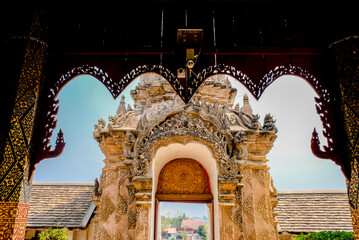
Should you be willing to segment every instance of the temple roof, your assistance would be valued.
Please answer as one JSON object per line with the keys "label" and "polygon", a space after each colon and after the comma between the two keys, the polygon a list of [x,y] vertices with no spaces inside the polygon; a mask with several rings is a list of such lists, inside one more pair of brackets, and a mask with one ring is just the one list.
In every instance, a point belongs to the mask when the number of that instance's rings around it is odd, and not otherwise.
{"label": "temple roof", "polygon": [[[305,191],[278,191],[278,197],[279,201],[275,210],[278,214],[277,219],[279,223],[278,232],[300,233],[313,232],[328,230],[353,231],[352,226],[347,194],[345,190],[309,190]],[[92,202],[93,194],[93,184],[71,183],[34,183],[32,188],[27,226],[27,228],[39,229],[42,228],[56,226],[72,228],[84,228],[88,223],[95,208]]]}
{"label": "temple roof", "polygon": [[206,225],[206,223],[205,223],[201,220],[192,220],[188,219],[186,220],[182,220],[181,227],[182,228],[188,227],[193,229],[196,230],[198,229],[200,225]]}
{"label": "temple roof", "polygon": [[277,219],[279,223],[279,232],[300,233],[327,231],[332,231],[336,230],[349,232],[353,231],[348,198],[346,190],[309,190],[305,191],[278,191],[278,197],[279,201],[275,210],[278,214]]}
{"label": "temple roof", "polygon": [[95,208],[95,206],[92,201],[93,193],[93,184],[87,183],[33,183],[31,191],[31,195],[29,203],[29,210],[27,224],[27,228],[33,228],[38,229],[52,227],[83,228],[86,228],[89,222]]}

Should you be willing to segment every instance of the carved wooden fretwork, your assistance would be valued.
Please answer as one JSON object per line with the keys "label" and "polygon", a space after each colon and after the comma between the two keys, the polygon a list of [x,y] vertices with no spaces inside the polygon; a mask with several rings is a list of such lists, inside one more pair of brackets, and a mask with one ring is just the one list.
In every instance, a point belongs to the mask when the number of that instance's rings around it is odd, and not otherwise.
{"label": "carved wooden fretwork", "polygon": [[190,159],[176,159],[166,164],[162,169],[159,176],[157,192],[159,194],[210,194],[210,189],[207,174],[201,165],[197,161]]}
{"label": "carved wooden fretwork", "polygon": [[[47,156],[46,152],[51,151],[50,138],[54,129],[56,128],[56,116],[58,112],[58,102],[56,98],[61,89],[70,81],[77,76],[87,74],[96,78],[105,85],[114,98],[118,97],[119,95],[126,87],[130,83],[136,78],[143,74],[150,73],[155,73],[166,79],[185,103],[188,103],[204,80],[213,75],[220,74],[225,74],[233,77],[242,83],[252,93],[255,98],[259,99],[266,88],[278,78],[285,75],[293,75],[303,77],[313,87],[319,96],[316,100],[317,111],[322,121],[324,130],[323,134],[327,139],[327,146],[324,146],[322,151],[316,132],[313,132],[312,148],[313,152],[317,157],[333,159],[339,165],[343,166],[342,159],[339,158],[341,150],[337,143],[335,131],[336,131],[331,109],[332,97],[327,89],[312,75],[307,71],[297,66],[289,65],[279,66],[271,70],[256,84],[244,73],[232,66],[224,64],[218,64],[204,69],[190,82],[186,88],[180,83],[175,74],[165,67],[156,65],[143,65],[137,67],[120,79],[113,79],[104,71],[96,66],[84,65],[73,69],[61,76],[48,91],[46,101],[48,105],[45,111],[47,111],[46,123],[44,127],[43,141],[39,144],[44,146],[39,151],[46,154],[38,154],[42,157],[36,163]],[[62,151],[56,151],[56,147],[52,156],[59,155]]]}

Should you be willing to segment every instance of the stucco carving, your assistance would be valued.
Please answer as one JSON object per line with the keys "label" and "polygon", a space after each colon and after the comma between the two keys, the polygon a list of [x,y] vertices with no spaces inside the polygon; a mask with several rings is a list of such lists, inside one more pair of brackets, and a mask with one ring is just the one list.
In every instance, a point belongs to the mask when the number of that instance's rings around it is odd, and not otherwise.
{"label": "stucco carving", "polygon": [[136,214],[137,216],[137,211],[135,210],[129,210],[128,212],[128,216],[127,229],[130,229],[135,228],[136,224],[137,217]]}
{"label": "stucco carving", "polygon": [[[135,148],[136,165],[134,174],[141,176],[148,174],[148,168],[153,155],[160,146],[165,146],[172,142],[181,142],[198,141],[210,146],[210,147],[216,155],[222,155],[222,157],[226,157],[226,152],[227,140],[225,135],[222,131],[221,126],[216,126],[213,122],[215,121],[205,120],[205,118],[188,108],[184,108],[181,112],[170,116],[166,118],[161,122],[153,126],[144,127],[142,134],[142,136],[140,135],[136,143]],[[144,133],[148,133],[145,136]]]}
{"label": "stucco carving", "polygon": [[166,164],[162,169],[159,178],[159,182],[157,190],[157,193],[176,194],[203,194],[210,193],[209,183],[204,169],[199,163],[194,160],[190,159],[176,159]]}
{"label": "stucco carving", "polygon": [[253,194],[251,193],[246,199],[243,204],[243,209],[246,214],[253,223],[254,221],[254,213],[253,198]]}
{"label": "stucco carving", "polygon": [[98,235],[98,239],[105,240],[111,240],[111,238],[107,231],[105,230],[106,229],[100,228]]}
{"label": "stucco carving", "polygon": [[253,172],[255,177],[259,182],[261,184],[265,187],[268,187],[269,189],[269,175],[267,171],[263,169],[257,169],[253,170]]}
{"label": "stucco carving", "polygon": [[127,169],[124,169],[120,171],[118,179],[118,188],[122,188],[121,187],[128,176],[128,172]]}
{"label": "stucco carving", "polygon": [[246,168],[242,169],[241,171],[244,177],[248,184],[252,186],[252,169]]}
{"label": "stucco carving", "polygon": [[135,199],[135,189],[133,185],[131,184],[130,184],[126,186],[128,190],[128,194],[127,203],[129,206]]}
{"label": "stucco carving", "polygon": [[[254,113],[246,94],[243,98],[243,105],[234,104],[236,89],[232,88],[227,78],[222,75],[211,78],[198,88],[191,101],[185,104],[166,81],[154,73],[143,77],[131,95],[134,101],[134,107],[126,106],[124,96],[121,100],[115,115],[108,118],[108,123],[101,118],[95,126],[94,136],[106,157],[105,164],[94,198],[99,209],[96,213],[98,221],[95,225],[95,229],[103,229],[104,225],[121,230],[109,233],[110,237],[117,239],[152,239],[150,226],[152,219],[152,194],[191,194],[212,193],[201,165],[189,163],[194,160],[184,159],[165,166],[159,176],[157,192],[152,189],[154,157],[160,148],[174,143],[185,144],[192,142],[199,143],[207,147],[215,160],[218,184],[216,191],[220,220],[221,233],[217,234],[222,239],[265,239],[265,233],[277,240],[275,215],[272,210],[276,203],[276,190],[270,178],[265,156],[271,148],[276,137],[277,129],[272,115],[266,114],[263,124],[259,122],[259,116]],[[100,230],[99,237],[105,234]]]}
{"label": "stucco carving", "polygon": [[101,200],[100,214],[101,220],[106,221],[109,217],[115,210],[115,206],[111,199],[108,195],[105,195]]}
{"label": "stucco carving", "polygon": [[235,179],[238,174],[238,165],[236,162],[236,156],[233,156],[233,157],[225,159],[221,159],[218,161],[219,163],[221,175],[221,178],[228,179]]}
{"label": "stucco carving", "polygon": [[102,172],[100,180],[102,188],[105,188],[110,185],[116,182],[116,181],[118,177],[118,172],[116,171],[112,171],[106,170]]}
{"label": "stucco carving", "polygon": [[267,197],[264,193],[258,201],[256,205],[256,209],[259,214],[267,223],[270,222],[270,218],[269,213],[270,213],[268,204],[269,202],[268,198]]}
{"label": "stucco carving", "polygon": [[117,199],[116,213],[115,218],[116,222],[119,222],[121,220],[122,216],[126,214],[128,209],[127,201],[126,200],[124,196],[122,196],[119,192]]}

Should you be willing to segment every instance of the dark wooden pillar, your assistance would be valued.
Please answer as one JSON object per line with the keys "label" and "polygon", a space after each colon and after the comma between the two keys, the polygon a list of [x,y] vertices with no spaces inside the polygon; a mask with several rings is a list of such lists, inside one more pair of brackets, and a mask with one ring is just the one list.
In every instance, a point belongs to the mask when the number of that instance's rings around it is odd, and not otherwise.
{"label": "dark wooden pillar", "polygon": [[[16,88],[13,95],[8,96],[14,98],[8,101],[13,103],[8,125],[7,129],[7,133],[1,133],[5,138],[1,146],[0,177],[0,239],[24,239],[26,227],[28,210],[28,201],[31,188],[31,181],[29,181],[29,154],[32,136],[32,131],[35,120],[36,105],[43,77],[43,68],[47,50],[47,45],[44,41],[44,35],[47,30],[43,28],[41,20],[42,12],[36,11],[33,17],[29,33],[24,36],[19,35],[9,36],[12,45],[21,45],[25,42],[24,54],[22,57],[22,65],[17,75],[17,81]],[[2,79],[5,81],[10,79]]]}
{"label": "dark wooden pillar", "polygon": [[341,107],[346,139],[342,139],[346,142],[347,148],[347,159],[350,161],[351,171],[350,177],[347,181],[348,194],[352,217],[355,239],[359,239],[359,37],[353,37],[346,38],[332,44],[331,47],[335,55],[337,66],[338,80],[340,93]]}

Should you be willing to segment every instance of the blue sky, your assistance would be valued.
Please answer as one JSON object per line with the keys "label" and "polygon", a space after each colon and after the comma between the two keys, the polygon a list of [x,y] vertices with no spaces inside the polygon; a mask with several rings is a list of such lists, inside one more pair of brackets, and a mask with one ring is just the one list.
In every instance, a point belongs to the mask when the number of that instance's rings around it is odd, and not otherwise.
{"label": "blue sky", "polygon": [[[267,88],[257,103],[244,86],[235,80],[231,80],[232,86],[238,89],[236,101],[242,105],[243,94],[247,92],[254,113],[260,113],[262,122],[266,112],[274,115],[279,132],[273,148],[267,156],[271,174],[278,190],[323,189],[346,189],[345,181],[339,167],[330,160],[319,159],[313,156],[310,149],[311,134],[315,126],[320,133],[322,131],[321,122],[315,111],[314,98],[315,92],[302,78],[290,76],[283,76]],[[121,96],[114,100],[105,87],[97,80],[90,76],[82,75],[71,81],[59,94],[60,106],[57,128],[51,142],[55,143],[57,131],[62,128],[67,145],[62,155],[57,158],[44,160],[35,167],[34,182],[94,182],[95,178],[100,176],[105,156],[102,153],[97,143],[93,138],[94,125],[101,117],[108,122],[108,115],[115,115]],[[137,78],[122,94],[126,96],[126,102],[132,104],[129,92],[137,83]],[[322,138],[321,143],[327,143]]]}
{"label": "blue sky", "polygon": [[166,216],[170,213],[170,217],[175,217],[176,211],[180,211],[186,213],[186,215],[192,218],[196,217],[201,218],[204,216],[208,217],[207,214],[207,204],[205,203],[193,203],[173,202],[161,202],[160,205],[161,215]]}

